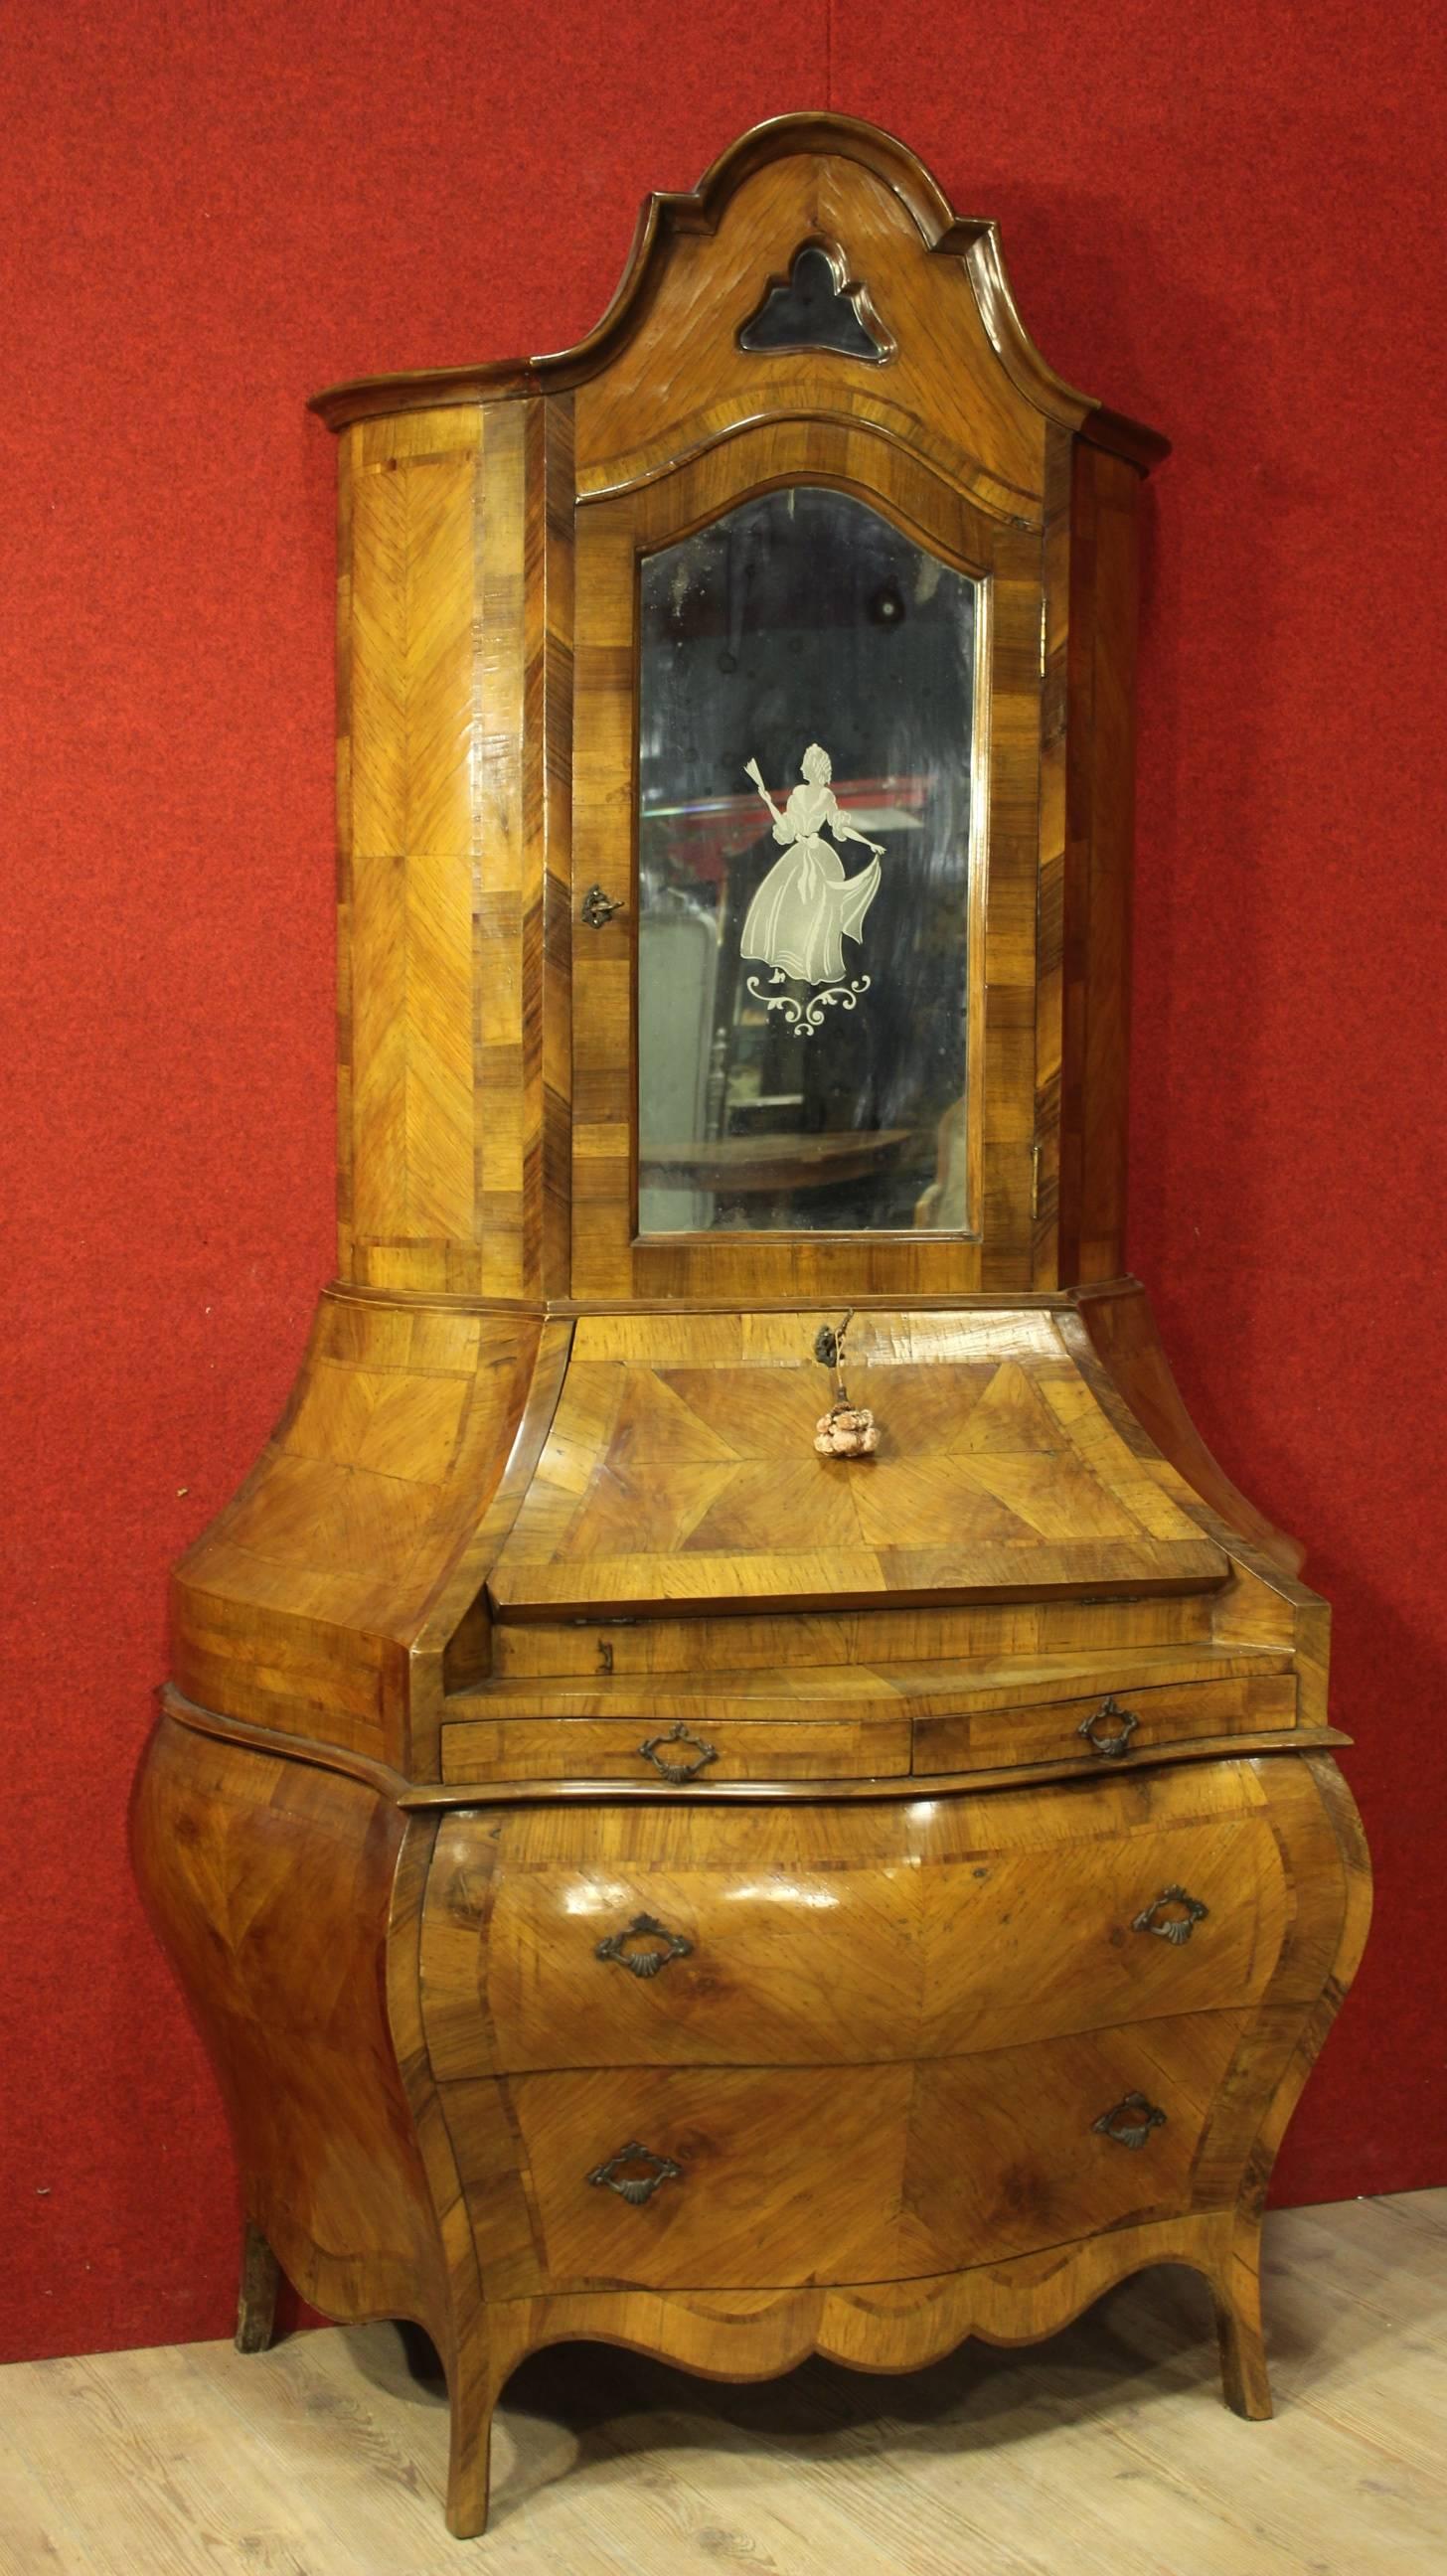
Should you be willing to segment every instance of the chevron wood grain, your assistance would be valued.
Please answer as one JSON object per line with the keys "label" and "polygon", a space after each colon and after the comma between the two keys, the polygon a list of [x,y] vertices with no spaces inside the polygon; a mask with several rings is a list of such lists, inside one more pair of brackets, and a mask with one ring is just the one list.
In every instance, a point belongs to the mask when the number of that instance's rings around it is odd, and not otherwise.
{"label": "chevron wood grain", "polygon": [[1030,1352],[1007,1324],[993,1359],[978,1328],[953,1345],[941,1322],[921,1337],[934,1356],[919,1362],[908,1316],[876,1313],[859,1319],[850,1364],[852,1390],[882,1425],[878,1455],[860,1463],[819,1459],[811,1443],[827,1379],[806,1365],[816,1325],[807,1313],[790,1322],[795,1366],[783,1366],[787,1335],[751,1336],[751,1360],[715,1317],[691,1348],[687,1322],[635,1317],[625,1337],[584,1323],[537,1475],[488,1582],[499,1613],[577,1609],[590,1599],[618,1613],[671,1603],[818,1595],[848,1601],[905,1591],[941,1597],[1014,1588],[1211,1586],[1225,1579],[1226,1559],[1115,1431],[1046,1318]]}
{"label": "chevron wood grain", "polygon": [[471,1238],[474,1077],[470,996],[474,618],[476,585],[471,536],[477,477],[477,427],[444,413],[433,426],[434,447],[383,451],[376,432],[353,439],[349,459],[345,760],[351,1125],[348,1201],[356,1238]]}
{"label": "chevron wood grain", "polygon": [[324,1299],[293,1399],[251,1478],[178,1566],[172,1588],[172,1673],[187,1695],[247,1722],[402,1764],[433,1755],[441,1696],[441,1651],[413,1667],[410,1650],[424,1637],[432,1596],[463,1555],[523,1407],[537,1343],[536,1328],[520,1316],[474,1314],[456,1306],[394,1308],[337,1291]]}
{"label": "chevron wood grain", "polygon": [[[166,1725],[136,1803],[137,1850],[150,1900],[180,1956],[226,1962],[205,1984],[204,2028],[229,2078],[252,2216],[308,2293],[344,2316],[401,2310],[433,2325],[453,2386],[455,2522],[476,2522],[485,2507],[487,2418],[511,2361],[556,2333],[616,2334],[727,2372],[779,2369],[814,2342],[896,2368],[970,2330],[980,2297],[1006,2337],[1045,2331],[1030,2292],[1048,2280],[1066,2315],[1099,2287],[1101,2248],[1199,2264],[1216,2286],[1239,2402],[1263,2403],[1254,2303],[1263,2087],[1298,2088],[1365,1932],[1365,1880],[1356,1830],[1330,1764],[1277,1759],[926,1807],[809,1809],[756,1826],[745,1816],[521,1814],[501,1828],[476,1812],[401,1820],[361,1785]],[[305,2103],[343,2083],[361,2017],[367,2054],[395,2067],[386,2103],[367,2093],[325,2153]],[[682,1951],[649,1979],[599,1951],[600,1925],[636,1940],[632,1900],[643,1885],[653,1937]],[[796,1905],[802,1934],[796,1984],[780,1984],[780,1906]],[[373,2027],[384,1985],[361,1959],[387,1964],[390,2025]],[[1163,1911],[1191,1922],[1184,1942],[1150,1928]],[[597,2175],[651,2184],[631,2200]],[[649,2290],[665,2295],[656,2314],[629,2304]],[[320,1831],[327,1868],[301,1858]],[[868,2319],[895,2321],[884,2352]],[[397,2120],[403,2087],[418,2140]]]}
{"label": "chevron wood grain", "polygon": [[[1254,2001],[1274,1978],[1291,1919],[1289,1892],[1268,1795],[1251,1770],[1217,1763],[1159,1774],[1144,1801],[1133,1784],[1112,1780],[1046,1795],[1019,1789],[894,1811],[889,1820],[853,1806],[764,1810],[744,1834],[728,1815],[612,1810],[606,1822],[557,1806],[516,1812],[486,1838],[466,1816],[442,1820],[422,1925],[422,2013],[438,2082],[553,2067],[911,2062]],[[1182,1942],[1134,1926],[1173,1884],[1203,1908]],[[645,1977],[630,1969],[629,1958],[657,1954],[663,1963]]]}
{"label": "chevron wood grain", "polygon": [[[340,388],[317,406],[341,435],[337,617],[339,1261],[290,1400],[252,1475],[176,1570],[173,1675],[134,1801],[136,1870],[218,2070],[243,2180],[242,2348],[260,2373],[281,2273],[339,2319],[410,2318],[434,2338],[449,2390],[448,2521],[464,2537],[486,2522],[492,2409],[517,2362],[579,2335],[737,2378],[791,2369],[817,2351],[876,2372],[925,2365],[967,2336],[1038,2338],[1147,2264],[1187,2264],[1209,2283],[1228,2405],[1269,2414],[1260,2296],[1260,2214],[1279,2138],[1362,1952],[1371,1885],[1358,1819],[1330,1757],[1327,1608],[1299,1579],[1300,1551],[1237,1493],[1192,1430],[1121,1252],[1139,482],[1165,445],[1054,376],[1017,316],[992,224],[960,217],[902,145],[847,118],[797,116],[745,135],[690,195],[650,201],[625,283],[595,333],[563,355]],[[799,1176],[835,1188],[891,1156],[911,1180],[890,1230],[732,1222],[690,1235],[641,1232],[639,790],[656,750],[640,663],[647,561],[760,495],[838,493],[918,551],[921,607],[943,567],[974,584],[972,715],[947,793],[965,932],[944,1092],[917,1134],[891,1091],[889,1011],[829,1023],[873,1052],[855,1125],[821,1048],[783,1100],[816,1135],[781,1135],[770,1058],[747,1105],[697,1024],[694,1071],[713,1101],[710,1165],[730,1179],[721,1217],[780,1215]],[[824,345],[759,348],[739,327],[786,290],[803,249],[854,318]],[[854,2509],[831,2522],[830,2564],[896,2576],[896,2520]],[[853,650],[850,563],[819,584],[818,648]],[[961,952],[902,840],[889,898]],[[874,1415],[872,1453],[813,1446],[834,1400]],[[228,2465],[194,2520],[213,2564],[231,2545],[210,2507],[252,2511]],[[314,2427],[307,2477],[342,2477],[357,2418]],[[751,669],[710,590],[697,621],[760,704]],[[125,2518],[128,2564],[172,2563],[169,2524]],[[927,657],[869,665],[912,701],[929,686]],[[1132,2553],[1114,2509],[1088,2563],[1111,2576]],[[281,2565],[296,2553],[248,2518],[239,2545]],[[912,610],[887,587],[855,603],[880,626]],[[806,537],[814,505],[776,517],[781,550]],[[41,2563],[49,2529],[24,2510],[17,2545]],[[1043,2566],[1033,2528],[1001,2565]],[[758,2557],[720,2524],[698,2546]],[[711,805],[688,751],[688,811]],[[320,2510],[297,2546],[319,2569]]]}

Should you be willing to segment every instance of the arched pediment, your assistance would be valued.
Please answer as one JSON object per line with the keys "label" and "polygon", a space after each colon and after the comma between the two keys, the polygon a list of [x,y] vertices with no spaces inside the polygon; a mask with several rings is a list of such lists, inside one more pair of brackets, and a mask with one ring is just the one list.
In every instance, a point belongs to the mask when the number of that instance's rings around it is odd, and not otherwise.
{"label": "arched pediment", "polygon": [[[1065,384],[1037,349],[1017,311],[994,223],[958,216],[918,157],[875,125],[833,114],[799,112],[755,126],[716,159],[694,190],[647,197],[620,285],[597,326],[573,347],[550,355],[347,383],[316,396],[313,406],[333,428],[371,414],[549,392],[575,394],[580,493],[622,488],[750,421],[814,406],[932,449],[937,462],[1003,514],[1038,519],[1044,488],[1044,430],[1052,423],[1151,464],[1166,443]],[[770,346],[748,327],[810,249],[825,250],[858,323],[859,341],[842,328],[831,342],[778,333]]]}

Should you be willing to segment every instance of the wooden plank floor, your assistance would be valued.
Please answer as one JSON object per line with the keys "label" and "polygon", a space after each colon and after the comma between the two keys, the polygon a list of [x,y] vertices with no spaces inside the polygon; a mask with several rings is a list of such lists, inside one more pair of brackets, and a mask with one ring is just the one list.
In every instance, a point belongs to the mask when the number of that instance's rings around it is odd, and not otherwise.
{"label": "wooden plank floor", "polygon": [[440,2387],[411,2371],[401,2332],[389,2327],[313,2332],[248,2361],[219,2343],[22,2365],[0,2374],[0,2576],[223,2576],[439,2576],[475,2565],[501,2576],[711,2576],[726,2568],[787,2576],[1379,2576],[1439,2576],[1447,2567],[1447,2190],[1277,2214],[1268,2220],[1269,2331],[1278,2416],[1271,2425],[1242,2424],[1220,2406],[1206,2288],[1182,2271],[1155,2271],[1123,2286],[1054,2342],[1010,2354],[976,2346],[906,2379],[869,2378],[816,2361],[783,2382],[721,2387],[593,2346],[535,2355],[512,2380],[495,2432],[493,2525],[483,2542],[451,2542],[440,2519],[447,2425]]}

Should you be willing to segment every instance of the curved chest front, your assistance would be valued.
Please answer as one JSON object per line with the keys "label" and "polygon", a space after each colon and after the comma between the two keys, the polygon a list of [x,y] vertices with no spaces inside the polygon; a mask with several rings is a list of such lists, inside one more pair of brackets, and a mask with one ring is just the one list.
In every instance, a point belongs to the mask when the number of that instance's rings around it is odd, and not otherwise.
{"label": "curved chest front", "polygon": [[689,1789],[631,1802],[487,1803],[403,1814],[358,1782],[167,1721],[144,1771],[136,1807],[137,1863],[226,2085],[254,2230],[308,2295],[336,2315],[412,2314],[439,2342],[455,2400],[454,2520],[480,2514],[488,2416],[508,2372],[529,2348],[572,2335],[636,2343],[722,2375],[766,2373],[818,2348],[874,2368],[914,2367],[973,2331],[1018,2341],[1060,2325],[1111,2281],[1153,2260],[1191,2263],[1214,2285],[1232,2402],[1268,2409],[1254,2300],[1260,2211],[1275,2146],[1365,1935],[1365,1885],[1356,1819],[1329,1758],[1262,1753],[1035,1788],[735,1805]]}
{"label": "curved chest front", "polygon": [[[1346,1880],[1319,1792],[1307,1766],[1257,1760],[1035,1791],[803,1808],[463,1809],[440,1826],[421,1915],[421,2023],[491,2295],[508,2297],[622,2286],[680,2290],[908,2280],[993,2263],[1115,2229],[1230,2209],[1261,2117],[1341,1938]],[[527,2241],[493,2244],[499,2139],[513,2137]]]}

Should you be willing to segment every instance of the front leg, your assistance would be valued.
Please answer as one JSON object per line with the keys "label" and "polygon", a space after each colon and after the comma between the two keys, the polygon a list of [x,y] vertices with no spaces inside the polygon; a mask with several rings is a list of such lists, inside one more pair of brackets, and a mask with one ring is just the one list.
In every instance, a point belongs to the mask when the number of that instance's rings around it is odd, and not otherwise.
{"label": "front leg", "polygon": [[1225,2403],[1236,2413],[1250,2420],[1268,2420],[1274,2412],[1263,2340],[1260,2287],[1260,2222],[1238,2228],[1212,2281]]}
{"label": "front leg", "polygon": [[248,2218],[244,2224],[235,2344],[238,2353],[253,2354],[268,2350],[273,2336],[277,2295],[281,2277],[279,2262],[262,2230]]}
{"label": "front leg", "polygon": [[488,2519],[492,2417],[501,2384],[497,2360],[490,2348],[484,2319],[480,2315],[458,2332],[446,2370],[450,2416],[450,2436],[446,2510],[447,2527],[459,2540],[481,2536]]}

